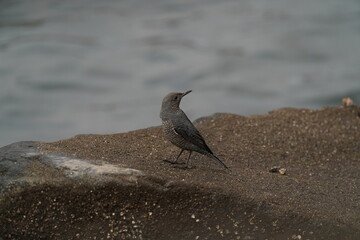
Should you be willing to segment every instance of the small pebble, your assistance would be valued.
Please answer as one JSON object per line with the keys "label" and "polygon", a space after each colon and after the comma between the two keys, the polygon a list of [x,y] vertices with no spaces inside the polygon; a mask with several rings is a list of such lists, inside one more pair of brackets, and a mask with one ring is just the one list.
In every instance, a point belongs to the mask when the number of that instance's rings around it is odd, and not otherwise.
{"label": "small pebble", "polygon": [[279,166],[274,166],[270,168],[269,171],[270,172],[274,173],[278,172],[281,167]]}
{"label": "small pebble", "polygon": [[285,168],[281,168],[280,170],[279,168],[279,172],[281,175],[285,175],[286,173],[286,169]]}
{"label": "small pebble", "polygon": [[287,170],[285,169],[287,168],[283,168],[279,166],[274,166],[270,168],[269,171],[269,172],[274,173],[280,173],[281,175],[285,175]]}

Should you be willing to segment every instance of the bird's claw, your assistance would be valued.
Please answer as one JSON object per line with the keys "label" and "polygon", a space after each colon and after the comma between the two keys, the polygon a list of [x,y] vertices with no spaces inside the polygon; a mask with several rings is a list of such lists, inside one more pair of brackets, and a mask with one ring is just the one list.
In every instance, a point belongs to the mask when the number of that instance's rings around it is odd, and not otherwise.
{"label": "bird's claw", "polygon": [[184,169],[193,169],[196,167],[194,166],[189,166],[185,165],[187,166],[183,166],[175,165],[177,166],[173,166],[173,168]]}
{"label": "bird's claw", "polygon": [[165,162],[172,164],[186,164],[183,162],[179,162],[171,160],[162,160]]}

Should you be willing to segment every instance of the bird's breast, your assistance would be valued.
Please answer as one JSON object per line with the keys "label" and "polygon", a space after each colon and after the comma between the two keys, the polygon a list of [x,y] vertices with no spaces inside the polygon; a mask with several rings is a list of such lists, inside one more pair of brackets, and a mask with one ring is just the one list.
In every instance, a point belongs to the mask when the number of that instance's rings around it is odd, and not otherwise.
{"label": "bird's breast", "polygon": [[184,149],[190,149],[192,144],[188,143],[181,135],[176,132],[174,127],[171,121],[169,120],[163,120],[162,122],[163,126],[163,130],[166,138],[173,144],[178,147]]}

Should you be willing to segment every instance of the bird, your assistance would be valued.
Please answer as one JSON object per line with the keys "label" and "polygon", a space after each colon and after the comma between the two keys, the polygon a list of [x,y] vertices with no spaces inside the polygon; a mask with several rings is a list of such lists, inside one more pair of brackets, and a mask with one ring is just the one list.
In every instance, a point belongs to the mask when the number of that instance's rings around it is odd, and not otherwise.
{"label": "bird", "polygon": [[178,164],[178,159],[186,149],[189,153],[185,166],[180,166],[178,165],[174,167],[186,169],[194,168],[189,165],[191,155],[193,151],[197,152],[206,156],[220,163],[224,168],[228,168],[226,164],[216,156],[208,146],[200,133],[189,119],[185,113],[180,109],[180,103],[183,97],[192,92],[192,90],[184,92],[172,92],[166,95],[163,99],[160,113],[160,117],[162,121],[163,131],[166,138],[174,145],[181,149],[180,153],[178,155],[175,160],[163,160],[172,164]]}

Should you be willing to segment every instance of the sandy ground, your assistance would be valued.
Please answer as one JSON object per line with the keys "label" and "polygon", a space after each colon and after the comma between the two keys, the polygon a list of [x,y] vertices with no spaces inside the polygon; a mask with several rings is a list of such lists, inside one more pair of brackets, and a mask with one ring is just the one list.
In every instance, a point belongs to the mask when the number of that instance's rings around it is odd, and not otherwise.
{"label": "sandy ground", "polygon": [[[295,109],[288,108],[277,110],[265,115],[247,117],[231,114],[218,114],[197,120],[196,124],[213,152],[229,166],[229,170],[224,169],[217,163],[203,155],[193,153],[191,164],[195,169],[178,169],[163,161],[177,156],[179,149],[172,145],[164,138],[161,127],[154,127],[131,132],[108,135],[82,135],[52,143],[40,143],[39,148],[42,152],[53,153],[69,153],[79,158],[99,160],[141,170],[160,185],[169,187],[170,191],[157,191],[149,187],[123,187],[111,184],[93,188],[86,186],[57,187],[47,186],[29,192],[15,198],[18,208],[7,206],[9,217],[16,209],[25,209],[26,204],[36,204],[39,199],[57,198],[61,205],[73,205],[75,209],[73,225],[74,229],[68,226],[64,232],[54,228],[54,224],[49,221],[42,222],[43,233],[34,229],[34,236],[50,236],[55,239],[69,239],[77,233],[81,239],[102,239],[93,236],[109,236],[114,239],[172,239],[256,239],[358,239],[360,234],[360,107],[329,107],[319,110]],[[274,166],[286,169],[286,174],[268,172]],[[92,220],[94,226],[89,225],[89,219],[100,218],[94,212],[104,212],[103,221]],[[80,229],[97,229],[103,223],[107,225],[102,229],[105,235],[99,230],[80,231]],[[121,227],[137,225],[129,230],[119,233]],[[126,221],[121,216],[121,211],[129,216]],[[9,225],[13,227],[25,222],[19,218],[17,224]],[[67,208],[63,211],[69,214],[73,212]],[[28,214],[32,216],[37,215],[29,210]],[[187,153],[180,158],[184,161]],[[119,226],[114,231],[111,226]],[[63,215],[54,212],[54,216]],[[46,196],[40,194],[46,191]]]}

